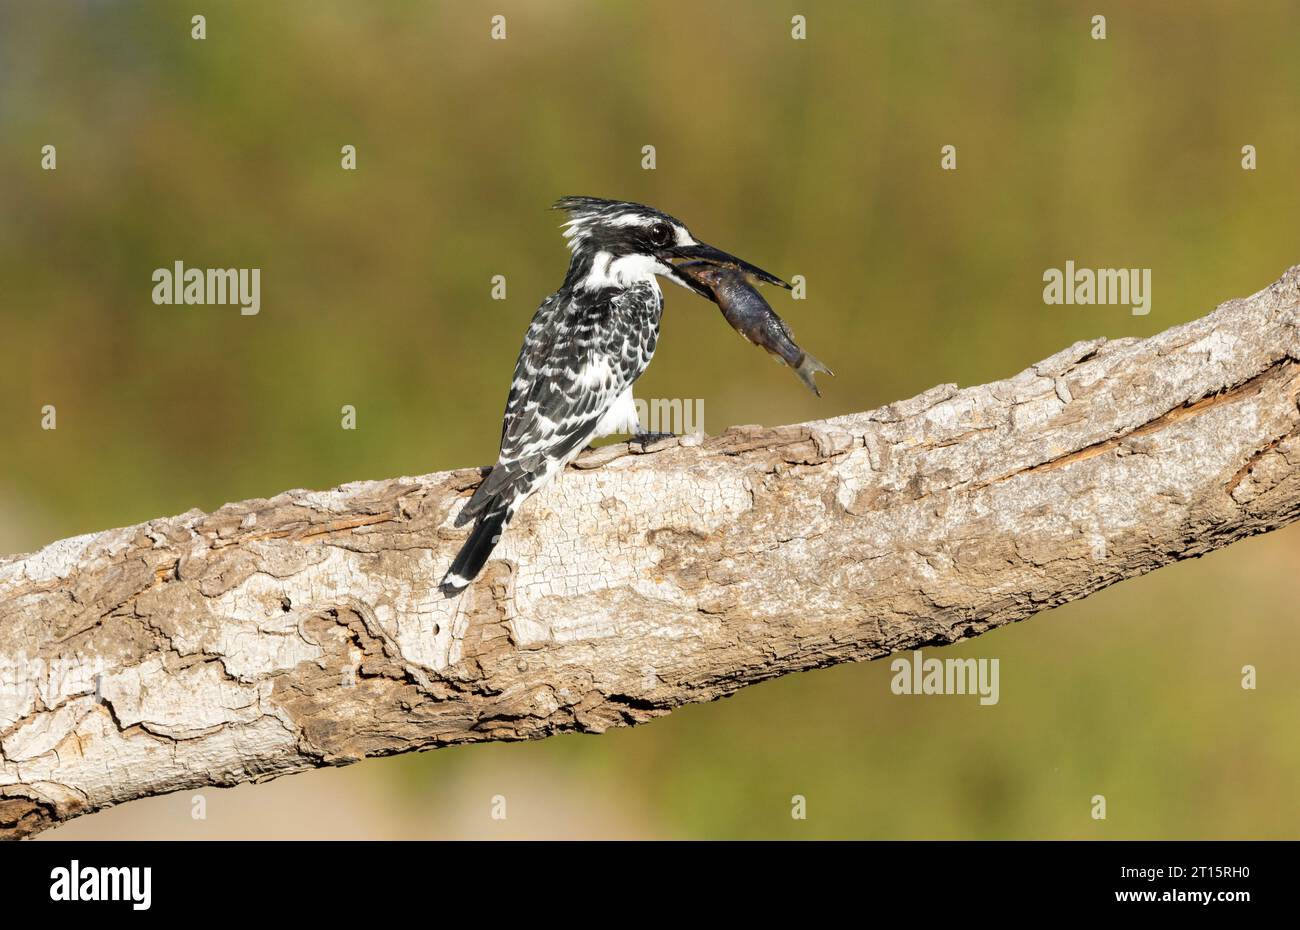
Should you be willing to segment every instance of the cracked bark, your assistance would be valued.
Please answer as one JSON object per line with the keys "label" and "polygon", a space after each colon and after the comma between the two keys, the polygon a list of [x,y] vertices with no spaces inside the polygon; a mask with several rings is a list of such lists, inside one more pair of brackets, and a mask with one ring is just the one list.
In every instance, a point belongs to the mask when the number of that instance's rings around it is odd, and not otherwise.
{"label": "cracked bark", "polygon": [[526,505],[482,578],[458,600],[442,599],[436,584],[464,535],[449,520],[480,478],[478,468],[288,493],[57,542],[36,553],[0,559],[0,836],[19,837],[109,805],[166,792],[263,780],[319,766],[464,742],[526,739],[637,723],[777,675],[964,639],[1165,565],[1289,523],[1300,513],[1300,271],[1299,265],[1265,290],[1151,338],[1078,343],[1005,381],[960,390],[949,384],[871,412],[775,429],[741,426],[702,441],[666,440],[636,455],[624,444],[594,451]]}

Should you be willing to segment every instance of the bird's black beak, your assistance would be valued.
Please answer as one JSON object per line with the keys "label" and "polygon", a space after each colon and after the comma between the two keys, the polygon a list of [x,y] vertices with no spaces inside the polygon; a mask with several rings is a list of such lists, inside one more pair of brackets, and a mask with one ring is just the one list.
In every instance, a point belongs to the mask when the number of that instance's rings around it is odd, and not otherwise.
{"label": "bird's black beak", "polygon": [[[701,243],[687,246],[675,246],[665,251],[665,258],[708,262],[736,269],[761,282],[773,284],[789,290],[792,286],[774,275],[733,255],[711,246]],[[712,291],[706,286],[696,281],[690,276],[674,272],[671,278],[677,283],[709,299],[713,299]]]}

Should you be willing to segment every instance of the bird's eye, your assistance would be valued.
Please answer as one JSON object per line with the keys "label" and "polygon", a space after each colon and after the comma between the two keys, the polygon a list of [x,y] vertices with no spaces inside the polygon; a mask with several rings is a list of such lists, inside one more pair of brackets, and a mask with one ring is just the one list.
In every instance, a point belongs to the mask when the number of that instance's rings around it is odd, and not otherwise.
{"label": "bird's eye", "polygon": [[672,230],[669,224],[660,222],[651,227],[650,236],[652,242],[655,246],[660,247],[667,246],[672,240]]}

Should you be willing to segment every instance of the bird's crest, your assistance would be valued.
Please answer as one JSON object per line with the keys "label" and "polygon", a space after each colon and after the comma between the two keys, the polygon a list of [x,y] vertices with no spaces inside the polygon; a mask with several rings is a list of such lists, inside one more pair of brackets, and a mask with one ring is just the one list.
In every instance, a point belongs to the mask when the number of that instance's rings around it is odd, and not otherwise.
{"label": "bird's crest", "polygon": [[571,250],[578,251],[597,226],[648,226],[658,221],[667,221],[680,227],[680,222],[659,210],[640,203],[587,196],[565,196],[556,201],[552,209],[568,212],[569,218],[562,226]]}

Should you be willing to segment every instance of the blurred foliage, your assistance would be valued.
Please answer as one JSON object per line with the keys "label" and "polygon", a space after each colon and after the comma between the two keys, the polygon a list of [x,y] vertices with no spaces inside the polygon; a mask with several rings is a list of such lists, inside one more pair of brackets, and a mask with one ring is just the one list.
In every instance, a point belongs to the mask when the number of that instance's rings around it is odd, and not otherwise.
{"label": "blurred foliage", "polygon": [[[804,345],[836,369],[821,401],[735,336],[708,303],[669,288],[661,349],[638,391],[644,397],[704,397],[709,432],[740,422],[785,423],[867,409],[947,381],[970,384],[1004,377],[1080,338],[1148,335],[1264,286],[1299,259],[1299,7],[1288,2],[1110,4],[1106,41],[1089,38],[1091,5],[1035,2],[608,2],[205,2],[196,11],[167,2],[3,2],[0,13],[0,548],[23,552],[60,537],[287,489],[490,462],[518,341],[538,301],[560,283],[568,257],[548,206],[559,194],[584,193],[646,201],[681,217],[699,237],[809,285],[807,302],[776,302]],[[885,662],[793,676],[631,731],[367,762],[350,771],[358,790],[389,790],[437,834],[443,786],[463,774],[546,770],[621,798],[631,821],[663,836],[1084,837],[1296,836],[1300,766],[1293,530],[1131,583],[949,651],[1002,658],[1002,703],[892,697]],[[1153,313],[1135,318],[1123,307],[1044,307],[1041,273],[1070,259],[1081,265],[1153,269]],[[261,267],[263,311],[152,305],[150,273],[179,259],[194,267]],[[809,797],[809,821],[789,819],[790,795]],[[940,146],[958,146],[958,171],[939,171]],[[359,171],[339,170],[341,145],[357,145]],[[790,40],[791,12],[808,16],[808,40]],[[1259,691],[1239,688],[1244,663],[1260,667]],[[360,429],[339,430],[341,405],[356,405]],[[1108,821],[1087,817],[1094,793],[1108,796]],[[508,40],[488,39],[493,13],[507,15]],[[489,300],[492,275],[507,275],[508,301]],[[189,38],[192,11],[207,15],[207,40]],[[58,406],[58,430],[38,429],[43,404]],[[58,145],[58,171],[40,171],[39,151]],[[1257,146],[1259,170],[1240,170],[1242,145]],[[639,168],[643,144],[657,146],[658,170]]]}

